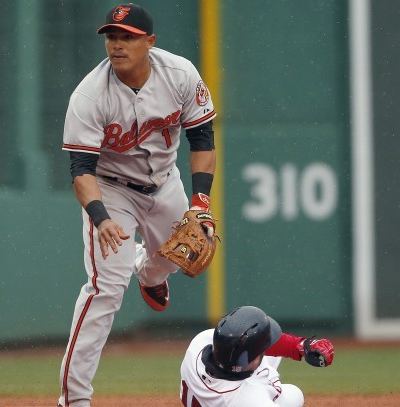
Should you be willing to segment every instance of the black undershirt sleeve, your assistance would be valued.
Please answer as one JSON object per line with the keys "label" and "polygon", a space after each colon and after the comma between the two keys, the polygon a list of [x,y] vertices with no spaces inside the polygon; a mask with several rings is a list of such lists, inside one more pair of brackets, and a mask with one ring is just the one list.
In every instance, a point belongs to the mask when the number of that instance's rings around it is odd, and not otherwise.
{"label": "black undershirt sleeve", "polygon": [[97,162],[99,158],[98,154],[89,153],[81,152],[70,152],[70,171],[73,178],[77,176],[85,174],[89,174],[95,176],[96,174],[96,170]]}
{"label": "black undershirt sleeve", "polygon": [[213,122],[212,120],[208,122],[194,128],[186,130],[186,136],[189,142],[190,146],[190,151],[211,151],[215,149],[214,140]]}

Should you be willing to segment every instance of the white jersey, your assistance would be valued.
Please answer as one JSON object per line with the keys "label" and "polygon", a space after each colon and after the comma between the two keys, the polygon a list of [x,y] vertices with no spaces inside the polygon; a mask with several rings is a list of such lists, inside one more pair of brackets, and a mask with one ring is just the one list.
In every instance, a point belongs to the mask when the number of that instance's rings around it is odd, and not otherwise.
{"label": "white jersey", "polygon": [[201,359],[203,350],[207,345],[212,344],[214,329],[210,329],[200,333],[193,339],[188,348],[181,366],[181,400],[185,407],[264,407],[269,406],[280,396],[281,390],[281,385],[278,372],[273,365],[278,366],[281,358],[268,357],[264,357],[260,365],[249,378],[237,381],[232,381],[214,378],[207,373],[205,366]]}
{"label": "white jersey", "polygon": [[76,151],[100,154],[97,166],[97,173],[144,185],[153,184],[160,186],[164,183],[170,171],[175,165],[180,140],[181,128],[189,129],[212,120],[216,115],[209,92],[195,67],[189,60],[158,48],[152,48],[149,53],[150,57],[151,72],[147,81],[137,94],[117,78],[108,59],[103,61],[83,79],[71,96],[67,112],[64,130],[63,149],[69,151]]}

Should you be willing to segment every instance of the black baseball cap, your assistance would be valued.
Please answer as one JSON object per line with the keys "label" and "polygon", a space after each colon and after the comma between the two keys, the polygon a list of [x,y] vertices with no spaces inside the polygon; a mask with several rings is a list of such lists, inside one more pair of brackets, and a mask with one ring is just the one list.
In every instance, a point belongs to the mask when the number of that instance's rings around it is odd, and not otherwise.
{"label": "black baseball cap", "polygon": [[117,27],[136,34],[145,34],[149,35],[153,34],[153,21],[147,11],[140,6],[132,3],[126,3],[113,7],[108,13],[106,17],[106,23],[98,29],[97,33],[102,34],[108,31],[109,28],[113,27]]}

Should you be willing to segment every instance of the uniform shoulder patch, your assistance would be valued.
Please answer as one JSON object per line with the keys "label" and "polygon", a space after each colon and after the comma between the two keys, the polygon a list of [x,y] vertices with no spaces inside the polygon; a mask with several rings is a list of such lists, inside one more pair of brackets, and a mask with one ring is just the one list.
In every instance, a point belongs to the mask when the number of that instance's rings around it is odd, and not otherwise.
{"label": "uniform shoulder patch", "polygon": [[198,105],[203,106],[207,104],[209,100],[209,92],[207,87],[203,81],[201,80],[200,80],[197,85],[196,90],[196,100]]}

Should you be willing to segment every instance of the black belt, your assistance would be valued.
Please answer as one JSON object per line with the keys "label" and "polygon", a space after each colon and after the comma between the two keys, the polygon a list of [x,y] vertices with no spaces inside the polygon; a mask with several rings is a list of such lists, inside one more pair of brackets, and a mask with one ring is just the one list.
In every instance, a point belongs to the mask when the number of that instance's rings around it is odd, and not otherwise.
{"label": "black belt", "polygon": [[117,177],[112,177],[110,176],[100,175],[104,178],[110,180],[115,181],[124,185],[131,189],[132,189],[146,195],[150,195],[156,192],[158,188],[157,187],[157,186],[153,184],[151,185],[140,185],[118,179]]}

